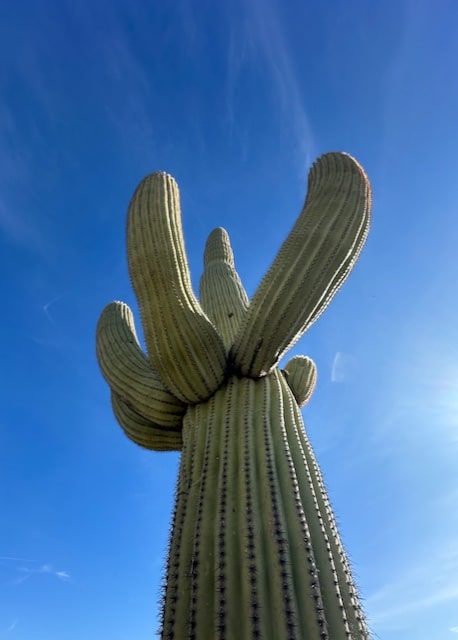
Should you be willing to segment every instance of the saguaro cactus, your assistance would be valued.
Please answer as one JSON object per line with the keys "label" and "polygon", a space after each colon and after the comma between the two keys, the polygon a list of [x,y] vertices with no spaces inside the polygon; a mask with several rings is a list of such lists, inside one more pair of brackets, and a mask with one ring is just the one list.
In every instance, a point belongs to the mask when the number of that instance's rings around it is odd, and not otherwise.
{"label": "saguaro cactus", "polygon": [[360,165],[350,155],[329,152],[317,160],[310,171],[307,198],[299,218],[250,302],[236,271],[228,234],[222,229],[213,230],[207,242],[199,302],[193,292],[183,243],[177,183],[167,174],[155,173],[142,180],[129,206],[127,236],[130,277],[139,303],[148,355],[143,354],[136,335],[132,313],[124,303],[111,302],[102,313],[97,329],[97,353],[102,372],[111,388],[114,414],[128,437],[148,449],[182,451],[167,566],[161,633],[163,639],[224,640],[368,640],[369,633],[317,463],[305,432],[300,409],[310,398],[317,377],[313,360],[295,356],[282,370],[277,367],[280,359],[319,316],[348,275],[359,254],[368,232],[371,201],[369,181]]}

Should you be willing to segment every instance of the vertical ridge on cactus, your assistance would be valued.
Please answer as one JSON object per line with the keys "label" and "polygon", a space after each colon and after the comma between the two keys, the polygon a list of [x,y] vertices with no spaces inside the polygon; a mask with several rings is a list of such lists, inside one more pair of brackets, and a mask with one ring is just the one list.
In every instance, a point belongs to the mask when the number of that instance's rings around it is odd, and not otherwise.
{"label": "vertical ridge on cactus", "polygon": [[221,335],[226,349],[230,348],[241,323],[245,316],[249,303],[248,298],[238,274],[235,269],[234,259],[228,233],[223,228],[217,228],[210,235],[207,241],[204,256],[204,270],[200,283],[200,293],[201,303],[203,308]]}
{"label": "vertical ridge on cactus", "polygon": [[118,395],[113,391],[111,397],[113,412],[115,416],[127,437],[140,446],[149,449],[159,451],[181,451],[182,447],[182,442],[181,427],[174,427],[164,428],[141,415],[133,409]]}
{"label": "vertical ridge on cactus", "polygon": [[237,273],[227,231],[216,228],[207,239],[199,302],[193,294],[182,235],[178,189],[172,177],[159,173],[146,177],[133,196],[128,215],[128,257],[130,273],[140,307],[148,355],[142,354],[130,309],[122,303],[110,303],[102,313],[97,330],[97,355],[103,374],[111,388],[113,412],[127,436],[141,446],[159,451],[178,450],[181,454],[163,596],[161,632],[162,640],[367,640],[371,639],[318,465],[305,431],[300,408],[309,400],[316,382],[316,367],[310,358],[295,355],[281,371],[276,365],[281,357],[319,316],[348,275],[361,250],[368,231],[371,201],[369,181],[360,165],[347,154],[333,153],[320,157],[310,172],[307,198],[302,212],[250,303]]}

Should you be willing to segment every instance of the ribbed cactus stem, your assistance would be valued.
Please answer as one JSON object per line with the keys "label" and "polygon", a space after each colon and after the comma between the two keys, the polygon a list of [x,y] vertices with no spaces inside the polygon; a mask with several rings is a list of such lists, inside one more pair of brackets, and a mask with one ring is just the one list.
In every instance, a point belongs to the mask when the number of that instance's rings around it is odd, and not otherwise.
{"label": "ribbed cactus stem", "polygon": [[[261,380],[231,378],[207,403],[189,409],[184,419],[182,460],[177,495],[175,522],[170,550],[165,598],[163,638],[218,639],[250,640],[254,638],[300,640],[347,640],[351,638],[365,639],[370,636],[362,625],[357,630],[355,620],[359,613],[347,584],[347,576],[337,552],[342,546],[329,544],[326,527],[329,523],[327,505],[316,492],[321,490],[321,479],[298,434],[303,431],[303,423],[290,389],[280,372],[276,371]],[[333,522],[332,535],[339,538]]]}

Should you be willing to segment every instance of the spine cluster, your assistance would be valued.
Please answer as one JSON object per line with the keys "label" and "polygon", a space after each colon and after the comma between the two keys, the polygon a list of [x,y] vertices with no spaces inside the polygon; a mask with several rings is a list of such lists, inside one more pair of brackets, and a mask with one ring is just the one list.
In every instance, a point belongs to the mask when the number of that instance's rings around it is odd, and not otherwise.
{"label": "spine cluster", "polygon": [[332,153],[322,156],[311,169],[306,201],[298,220],[250,302],[235,267],[228,234],[224,229],[214,229],[207,242],[199,301],[193,293],[184,246],[177,184],[167,173],[151,174],[140,183],[129,207],[127,231],[128,259],[132,283],[139,303],[148,355],[141,350],[130,309],[120,301],[109,304],[102,313],[97,330],[97,355],[104,376],[110,386],[114,414],[128,437],[143,447],[159,451],[174,450],[182,451],[167,565],[161,634],[164,640],[228,640],[235,637],[244,640],[369,640],[369,633],[320,472],[304,429],[300,408],[309,400],[316,382],[316,368],[310,357],[294,356],[281,371],[277,365],[282,357],[324,310],[349,273],[360,252],[368,232],[371,201],[369,181],[360,165],[347,154]]}

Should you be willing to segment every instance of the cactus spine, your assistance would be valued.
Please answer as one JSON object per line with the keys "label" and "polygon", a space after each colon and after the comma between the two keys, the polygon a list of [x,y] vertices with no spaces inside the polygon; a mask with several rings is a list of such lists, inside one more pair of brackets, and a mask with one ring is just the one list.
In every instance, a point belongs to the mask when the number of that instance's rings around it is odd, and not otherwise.
{"label": "cactus spine", "polygon": [[141,311],[148,356],[140,350],[130,309],[122,303],[110,303],[102,313],[97,330],[97,353],[102,372],[111,388],[114,414],[128,437],[146,449],[182,451],[168,558],[161,633],[162,639],[216,640],[369,640],[369,633],[315,457],[305,432],[300,408],[309,400],[316,382],[316,367],[311,359],[297,355],[280,371],[277,362],[319,316],[348,275],[361,250],[368,232],[371,201],[369,181],[360,165],[348,154],[330,153],[319,158],[310,170],[307,198],[301,214],[250,303],[236,270],[228,235],[222,228],[214,230],[207,241],[199,303],[192,290],[182,235],[178,189],[173,179],[164,173],[151,174],[138,186],[129,208],[127,237],[129,269]]}

